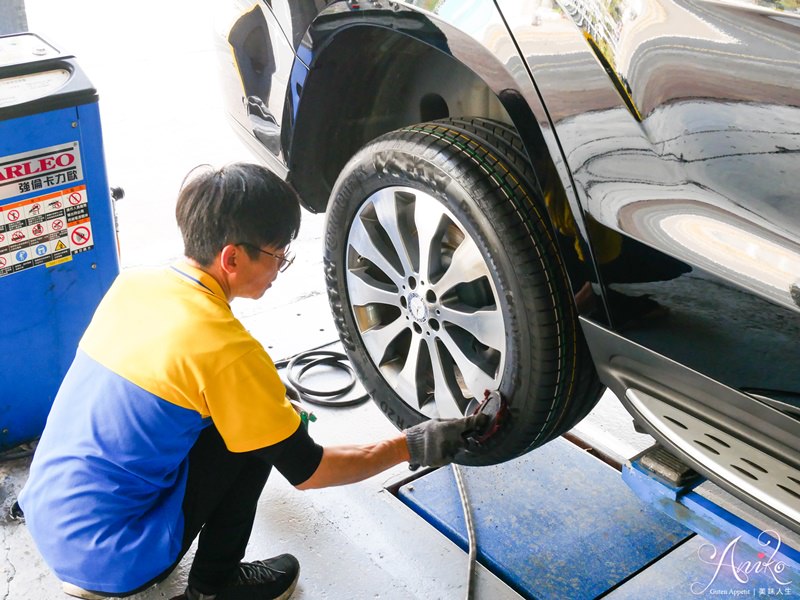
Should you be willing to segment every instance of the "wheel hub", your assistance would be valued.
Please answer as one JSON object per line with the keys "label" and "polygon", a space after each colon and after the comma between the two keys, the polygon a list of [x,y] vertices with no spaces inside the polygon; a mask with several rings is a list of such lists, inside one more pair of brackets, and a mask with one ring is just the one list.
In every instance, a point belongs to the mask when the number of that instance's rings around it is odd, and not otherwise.
{"label": "wheel hub", "polygon": [[426,322],[428,318],[428,309],[424,300],[416,293],[411,293],[408,298],[408,309],[411,316],[416,322],[421,324]]}

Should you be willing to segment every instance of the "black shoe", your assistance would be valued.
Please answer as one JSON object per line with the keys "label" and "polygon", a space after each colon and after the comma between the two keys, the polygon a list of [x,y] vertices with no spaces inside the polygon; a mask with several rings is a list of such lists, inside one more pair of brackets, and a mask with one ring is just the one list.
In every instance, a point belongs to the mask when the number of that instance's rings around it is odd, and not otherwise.
{"label": "black shoe", "polygon": [[9,511],[8,515],[11,520],[15,521],[24,522],[25,518],[22,510],[17,501],[15,501],[12,505]]}
{"label": "black shoe", "polygon": [[300,565],[296,558],[289,554],[284,554],[267,560],[248,563],[241,563],[238,570],[231,583],[213,595],[203,594],[189,586],[183,596],[188,600],[288,600],[295,589],[299,576]]}

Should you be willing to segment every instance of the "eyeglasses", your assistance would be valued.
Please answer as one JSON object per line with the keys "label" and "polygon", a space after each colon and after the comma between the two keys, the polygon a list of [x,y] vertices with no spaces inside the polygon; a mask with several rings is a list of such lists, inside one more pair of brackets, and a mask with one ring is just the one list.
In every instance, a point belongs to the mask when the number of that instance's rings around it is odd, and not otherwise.
{"label": "eyeglasses", "polygon": [[240,243],[239,245],[245,246],[256,250],[264,254],[279,260],[280,264],[278,271],[282,273],[288,269],[293,264],[294,256],[285,251],[283,256],[272,253],[273,252],[266,251],[253,244],[247,243]]}

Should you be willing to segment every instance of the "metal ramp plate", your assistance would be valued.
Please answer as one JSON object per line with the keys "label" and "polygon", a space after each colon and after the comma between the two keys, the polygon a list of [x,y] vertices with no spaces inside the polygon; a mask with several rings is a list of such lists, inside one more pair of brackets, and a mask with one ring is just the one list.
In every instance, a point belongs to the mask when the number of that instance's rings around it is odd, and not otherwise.
{"label": "metal ramp plate", "polygon": [[735,538],[724,544],[719,542],[712,544],[698,534],[671,552],[656,563],[605,597],[610,600],[675,600],[681,598],[706,598],[725,597],[769,600],[796,599],[800,597],[800,578],[796,566],[771,559],[772,551],[762,552],[762,557]]}
{"label": "metal ramp plate", "polygon": [[[479,561],[526,598],[588,599],[606,593],[637,573],[669,551],[677,544],[693,535],[691,531],[639,500],[622,480],[619,472],[564,439],[558,439],[529,454],[501,465],[476,468],[462,467],[477,534]],[[451,469],[443,467],[399,488],[400,499],[462,548],[467,549],[466,530],[457,488]]]}
{"label": "metal ramp plate", "polygon": [[683,487],[673,487],[643,466],[643,459],[651,453],[651,449],[644,452],[623,467],[622,478],[636,494],[650,505],[699,534],[677,548],[607,597],[616,599],[645,597],[654,600],[669,600],[680,597],[716,597],[720,596],[762,598],[800,596],[800,553],[797,549],[800,539],[796,533],[766,518],[709,482],[700,481]]}

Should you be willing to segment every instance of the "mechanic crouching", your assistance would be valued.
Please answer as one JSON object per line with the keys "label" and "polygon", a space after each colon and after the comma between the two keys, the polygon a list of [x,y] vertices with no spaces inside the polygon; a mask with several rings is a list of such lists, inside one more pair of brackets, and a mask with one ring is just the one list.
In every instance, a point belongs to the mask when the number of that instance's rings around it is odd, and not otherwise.
{"label": "mechanic crouching", "polygon": [[31,534],[44,559],[63,583],[63,592],[83,599],[133,595],[165,579],[200,535],[183,598],[191,600],[289,599],[299,577],[299,562],[289,554],[251,563],[242,562],[255,517],[257,502],[273,466],[300,490],[357,482],[404,461],[431,466],[446,465],[464,444],[464,434],[480,429],[484,416],[425,422],[389,439],[370,445],[322,447],[313,441],[290,402],[270,356],[234,316],[228,303],[235,297],[259,299],[291,261],[289,246],[300,226],[300,206],[293,189],[263,167],[236,163],[218,170],[206,167],[191,172],[180,193],[175,211],[185,246],[186,259],[170,267],[122,272],[98,307],[56,397],[19,501]]}

